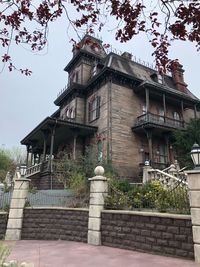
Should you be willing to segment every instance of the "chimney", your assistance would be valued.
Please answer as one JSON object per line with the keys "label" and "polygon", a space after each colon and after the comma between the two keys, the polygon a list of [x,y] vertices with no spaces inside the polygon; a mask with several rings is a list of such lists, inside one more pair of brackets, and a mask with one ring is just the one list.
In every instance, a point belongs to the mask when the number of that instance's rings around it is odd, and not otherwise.
{"label": "chimney", "polygon": [[132,59],[132,54],[128,52],[123,52],[121,56],[130,60]]}
{"label": "chimney", "polygon": [[171,70],[172,76],[177,89],[178,90],[182,92],[187,93],[187,85],[184,81],[184,77],[183,72],[184,74],[183,66],[178,62],[174,62],[173,64],[172,62]]}

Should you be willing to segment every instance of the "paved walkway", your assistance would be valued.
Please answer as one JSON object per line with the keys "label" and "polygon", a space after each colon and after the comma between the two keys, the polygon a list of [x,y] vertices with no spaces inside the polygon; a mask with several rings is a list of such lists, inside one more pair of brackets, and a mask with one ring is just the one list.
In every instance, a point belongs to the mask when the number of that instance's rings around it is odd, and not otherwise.
{"label": "paved walkway", "polygon": [[8,259],[10,260],[14,259],[20,261],[33,262],[36,267],[199,267],[200,265],[196,264],[192,261],[168,257],[153,255],[145,253],[141,253],[122,249],[113,248],[102,246],[93,246],[81,243],[66,241],[43,241],[23,240],[21,241],[17,241],[13,246],[12,251]]}

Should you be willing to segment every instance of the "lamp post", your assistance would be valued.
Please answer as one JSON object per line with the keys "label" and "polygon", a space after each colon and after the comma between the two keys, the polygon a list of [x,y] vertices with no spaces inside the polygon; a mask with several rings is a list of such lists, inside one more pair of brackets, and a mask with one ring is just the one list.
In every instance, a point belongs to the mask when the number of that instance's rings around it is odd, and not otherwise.
{"label": "lamp post", "polygon": [[190,153],[193,163],[195,167],[194,169],[196,170],[200,170],[200,147],[197,143],[193,143],[195,144],[193,145]]}
{"label": "lamp post", "polygon": [[20,167],[20,173],[23,178],[26,174],[26,168],[27,168],[25,164],[21,164]]}
{"label": "lamp post", "polygon": [[187,177],[189,194],[190,206],[191,215],[192,229],[193,235],[194,249],[195,261],[199,263],[200,263],[200,147],[196,142],[192,147],[190,154],[194,165],[194,169],[189,171],[187,171]]}

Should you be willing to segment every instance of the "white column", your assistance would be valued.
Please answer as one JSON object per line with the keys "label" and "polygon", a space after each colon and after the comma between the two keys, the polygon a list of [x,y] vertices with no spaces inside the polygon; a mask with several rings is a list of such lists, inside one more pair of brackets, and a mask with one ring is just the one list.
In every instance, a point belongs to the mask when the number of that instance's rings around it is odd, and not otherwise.
{"label": "white column", "polygon": [[100,231],[101,225],[101,212],[104,208],[104,200],[107,195],[108,191],[108,187],[107,178],[103,176],[104,172],[104,168],[100,166],[97,166],[94,171],[96,176],[88,180],[91,182],[90,187],[90,200],[89,211],[88,232],[88,244],[97,245],[101,245],[101,229]]}
{"label": "white column", "polygon": [[143,182],[142,180],[143,184],[151,180],[152,178],[150,174],[149,176],[149,171],[152,170],[152,167],[148,165],[145,165],[143,168]]}
{"label": "white column", "polygon": [[23,217],[23,212],[26,200],[28,194],[29,184],[30,180],[26,179],[19,179],[15,180],[14,188],[11,201],[7,226],[5,240],[20,240],[21,236],[22,223]]}
{"label": "white column", "polygon": [[187,175],[189,191],[189,195],[191,212],[192,227],[193,235],[194,248],[195,260],[196,262],[200,263],[200,170],[193,170],[191,171],[187,171]]}

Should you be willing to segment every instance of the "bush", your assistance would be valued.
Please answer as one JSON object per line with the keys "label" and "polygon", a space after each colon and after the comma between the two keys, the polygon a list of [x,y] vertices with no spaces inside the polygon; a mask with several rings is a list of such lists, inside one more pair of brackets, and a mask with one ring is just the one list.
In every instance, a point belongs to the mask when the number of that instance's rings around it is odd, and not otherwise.
{"label": "bush", "polygon": [[0,265],[1,267],[3,263],[4,263],[10,252],[10,250],[8,246],[4,245],[1,243],[0,244]]}
{"label": "bush", "polygon": [[114,181],[109,182],[110,187],[109,194],[105,201],[106,208],[111,209],[147,209],[156,210],[162,212],[172,212],[188,214],[189,212],[189,199],[187,194],[187,190],[185,187],[181,187],[180,185],[176,188],[172,190],[164,188],[159,181],[152,181],[140,186],[135,185],[131,187],[131,186],[127,184],[127,181]]}

